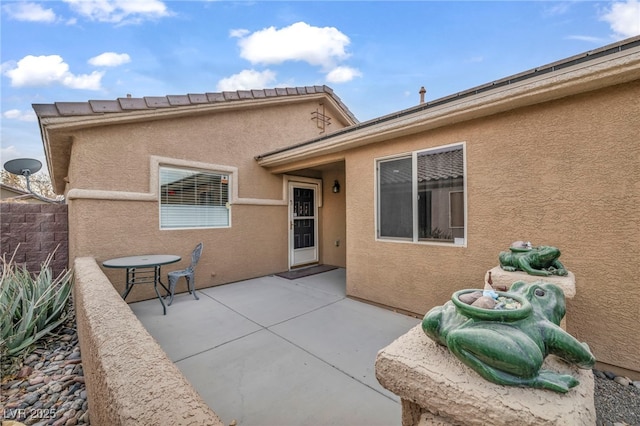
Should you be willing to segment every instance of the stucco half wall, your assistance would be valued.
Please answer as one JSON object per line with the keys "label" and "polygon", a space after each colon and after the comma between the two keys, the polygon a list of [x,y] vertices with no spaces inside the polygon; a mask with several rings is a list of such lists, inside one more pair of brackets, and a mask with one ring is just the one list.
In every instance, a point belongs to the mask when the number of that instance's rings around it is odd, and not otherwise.
{"label": "stucco half wall", "polygon": [[93,258],[85,257],[75,259],[74,303],[88,397],[91,423],[97,425],[224,425],[215,413],[210,409],[160,347],[144,328],[104,275]]}

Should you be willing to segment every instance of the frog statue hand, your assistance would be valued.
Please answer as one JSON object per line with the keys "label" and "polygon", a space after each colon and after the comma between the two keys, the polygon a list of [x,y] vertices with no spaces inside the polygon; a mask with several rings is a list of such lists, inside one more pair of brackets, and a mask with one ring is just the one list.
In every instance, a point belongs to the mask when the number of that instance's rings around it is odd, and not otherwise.
{"label": "frog statue hand", "polygon": [[[520,281],[513,284],[509,292],[502,294],[523,300],[528,309],[522,309],[520,316],[506,316],[497,311],[481,309],[488,312],[478,316],[466,312],[462,313],[452,301],[432,309],[424,317],[422,327],[425,333],[436,342],[447,347],[459,359],[487,380],[498,384],[546,389],[564,393],[580,383],[573,376],[540,369],[547,354],[553,354],[584,369],[591,368],[595,363],[595,359],[586,343],[581,343],[559,326],[565,312],[565,301],[563,291],[556,285],[539,281],[532,283]],[[497,320],[491,320],[494,311],[496,316],[503,315]]]}
{"label": "frog statue hand", "polygon": [[510,271],[515,271],[520,270],[532,275],[540,276],[559,275],[564,276],[568,274],[567,270],[558,259],[561,253],[558,248],[550,246],[540,246],[525,250],[511,248],[511,251],[506,251],[500,252],[499,257],[500,265],[503,270]]}

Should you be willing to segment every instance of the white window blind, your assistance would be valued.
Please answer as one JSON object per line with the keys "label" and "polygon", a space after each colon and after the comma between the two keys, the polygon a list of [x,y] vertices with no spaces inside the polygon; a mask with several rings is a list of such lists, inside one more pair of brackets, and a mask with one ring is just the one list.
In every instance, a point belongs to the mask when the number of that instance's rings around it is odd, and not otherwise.
{"label": "white window blind", "polygon": [[174,228],[195,228],[228,227],[230,223],[229,206],[229,192],[230,176],[226,174],[165,167],[160,167],[160,225],[161,229]]}

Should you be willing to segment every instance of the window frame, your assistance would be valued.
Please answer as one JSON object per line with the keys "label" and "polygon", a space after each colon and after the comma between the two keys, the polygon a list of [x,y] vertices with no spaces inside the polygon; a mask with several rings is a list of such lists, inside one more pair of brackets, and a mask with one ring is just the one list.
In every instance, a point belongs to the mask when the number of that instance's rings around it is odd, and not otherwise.
{"label": "window frame", "polygon": [[[376,241],[452,247],[467,247],[468,219],[468,206],[466,142],[462,141],[449,144],[410,151],[387,156],[374,158],[374,236]],[[452,193],[462,192],[462,206],[464,235],[462,238],[453,237],[453,242],[421,239],[419,235],[419,205],[418,196],[419,192],[418,171],[418,156],[427,153],[433,154],[458,149],[462,149],[463,170],[462,185],[462,190],[451,189],[448,196],[448,224],[452,225],[452,203],[451,199]],[[411,184],[412,192],[411,196],[412,226],[412,237],[381,236],[381,227],[380,223],[381,217],[381,190],[380,181],[381,177],[380,168],[380,163],[397,160],[411,159]],[[449,226],[453,229],[460,229],[462,226]]]}
{"label": "window frame", "polygon": [[[198,167],[181,166],[170,164],[158,164],[158,181],[157,185],[158,195],[158,226],[161,231],[174,230],[214,229],[222,229],[231,228],[232,224],[232,211],[233,183],[234,173],[230,171],[196,168]],[[210,175],[215,175],[219,176],[221,180],[226,177],[227,185],[226,202],[224,206],[227,211],[227,224],[223,225],[185,226],[163,226],[163,217],[162,212],[163,208],[162,183],[162,178],[163,170],[173,170],[189,172],[196,174],[200,173]],[[193,205],[198,206],[198,204]]]}

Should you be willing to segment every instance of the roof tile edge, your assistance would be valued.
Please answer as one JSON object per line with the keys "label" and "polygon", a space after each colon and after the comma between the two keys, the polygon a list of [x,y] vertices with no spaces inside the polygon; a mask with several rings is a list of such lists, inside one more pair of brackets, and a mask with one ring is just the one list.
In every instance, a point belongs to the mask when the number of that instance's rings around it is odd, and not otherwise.
{"label": "roof tile edge", "polygon": [[284,87],[201,93],[191,93],[182,95],[150,96],[139,98],[134,98],[129,95],[112,100],[92,100],[85,102],[56,102],[52,104],[31,104],[38,118],[66,117],[111,114],[125,114],[137,111],[146,111],[160,109],[200,106],[207,104],[217,104],[227,102],[235,102],[247,100],[259,100],[277,97],[293,97],[325,93],[332,98],[355,123],[359,122],[353,114],[331,88],[325,85],[316,85],[300,87]]}

